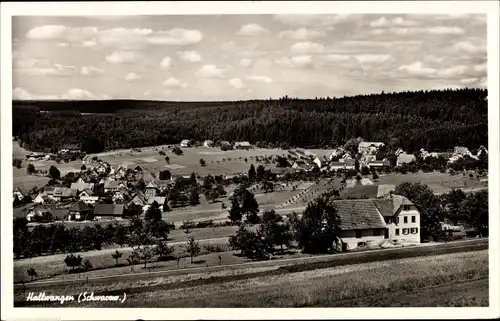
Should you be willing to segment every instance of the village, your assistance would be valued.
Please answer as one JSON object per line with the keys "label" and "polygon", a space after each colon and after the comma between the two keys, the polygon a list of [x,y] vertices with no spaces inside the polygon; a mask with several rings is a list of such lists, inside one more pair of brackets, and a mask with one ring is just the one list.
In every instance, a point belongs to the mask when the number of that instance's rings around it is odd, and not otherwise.
{"label": "village", "polygon": [[[366,142],[359,139],[320,155],[304,150],[283,150],[282,154],[255,160],[257,169],[245,159],[244,167],[252,168],[257,177],[249,177],[251,169],[247,171],[201,176],[195,173],[174,175],[168,170],[150,172],[141,166],[113,165],[94,156],[83,154],[76,145],[63,147],[57,154],[33,153],[26,155],[26,161],[35,162],[40,159],[56,161],[81,159],[82,164],[80,172],[68,172],[63,176],[54,164],[47,170],[32,170],[30,175],[46,175],[50,178],[49,185],[35,187],[28,191],[18,187],[14,188],[15,217],[25,217],[29,224],[49,224],[55,222],[78,222],[119,221],[136,217],[143,217],[153,203],[160,207],[166,220],[175,219],[177,225],[190,221],[226,221],[232,194],[242,183],[254,193],[265,192],[270,200],[266,209],[280,210],[283,216],[303,208],[318,195],[337,189],[342,191],[342,196],[336,200],[345,211],[345,221],[358,227],[354,239],[366,238],[361,233],[362,225],[371,230],[368,240],[375,235],[392,239],[398,235],[411,235],[410,241],[420,241],[418,213],[414,207],[407,210],[413,213],[408,228],[389,230],[386,225],[393,223],[383,212],[389,208],[384,199],[392,196],[395,184],[377,184],[381,176],[391,174],[401,176],[407,172],[430,171],[455,171],[481,184],[484,188],[487,178],[483,170],[475,171],[475,163],[468,169],[467,162],[477,162],[489,153],[483,145],[473,155],[466,147],[455,147],[453,153],[428,152],[423,149],[414,154],[408,154],[401,149],[389,153],[383,142]],[[255,148],[248,142],[221,142],[216,145],[211,141],[198,142],[183,140],[179,145],[152,148],[162,157],[168,153],[180,155],[186,150],[200,148],[219,148],[223,151],[234,150],[251,150]],[[394,201],[394,210],[410,201],[404,198]],[[289,191],[288,198],[282,199],[271,192]],[[200,167],[210,167],[204,160],[200,158]],[[204,206],[199,206],[201,193],[204,197]],[[448,222],[442,222],[443,226],[454,227]],[[141,149],[133,149],[128,153],[138,153]],[[168,212],[179,212],[176,217]],[[183,217],[186,207],[190,211]],[[417,158],[421,168],[416,168]],[[195,212],[201,212],[200,220]],[[34,166],[30,163],[28,170]],[[357,201],[350,199],[363,198]]]}

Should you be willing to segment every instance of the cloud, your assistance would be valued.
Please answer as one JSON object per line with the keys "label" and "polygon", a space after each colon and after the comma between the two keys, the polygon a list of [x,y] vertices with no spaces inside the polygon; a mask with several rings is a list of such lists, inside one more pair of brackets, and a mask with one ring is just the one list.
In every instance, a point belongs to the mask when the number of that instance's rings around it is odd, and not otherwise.
{"label": "cloud", "polygon": [[425,55],[424,58],[425,61],[431,63],[438,64],[443,62],[444,60],[444,58],[442,57],[438,57],[431,55]]}
{"label": "cloud", "polygon": [[173,89],[187,88],[187,84],[175,78],[171,77],[169,78],[163,82],[163,85],[168,88]]}
{"label": "cloud", "polygon": [[392,55],[388,54],[362,54],[360,55],[356,55],[354,56],[358,63],[363,64],[374,64],[387,62],[392,60],[393,59]]}
{"label": "cloud", "polygon": [[229,80],[229,84],[235,89],[241,89],[245,87],[241,79],[239,78],[233,78]]}
{"label": "cloud", "polygon": [[468,71],[468,67],[463,65],[457,65],[459,66],[454,66],[445,68],[438,70],[437,75],[439,77],[447,79],[455,79],[464,77],[468,76],[466,74]]}
{"label": "cloud", "polygon": [[[280,15],[274,15],[274,19],[279,22],[283,24],[291,26],[314,27],[323,27],[324,29],[331,30],[336,25],[347,21],[351,18],[356,19],[356,16],[345,14],[338,14],[334,15],[330,14],[282,14]],[[357,18],[363,18],[360,14]]]}
{"label": "cloud", "polygon": [[210,64],[209,65],[205,65],[200,68],[197,73],[198,77],[209,78],[226,78],[225,74],[226,70],[218,68],[216,65]]}
{"label": "cloud", "polygon": [[140,79],[141,78],[137,73],[131,72],[133,73],[130,73],[125,76],[125,80],[128,82],[133,82]]}
{"label": "cloud", "polygon": [[188,62],[194,63],[199,62],[202,60],[201,56],[197,51],[191,50],[193,51],[183,51],[177,52],[181,60]]}
{"label": "cloud", "polygon": [[240,62],[240,65],[246,68],[250,66],[252,63],[252,59],[246,58],[241,58],[239,64]]}
{"label": "cloud", "polygon": [[192,30],[180,28],[175,28],[168,30],[161,30],[157,31],[146,28],[114,28],[101,30],[95,27],[87,27],[79,28],[56,25],[35,26],[25,34],[28,39],[39,40],[52,40],[56,39],[65,40],[70,43],[81,44],[88,41],[88,44],[98,43],[107,46],[113,46],[122,49],[138,49],[148,45],[166,45],[181,46],[193,44],[201,42],[203,38],[203,34],[198,30]]}
{"label": "cloud", "polygon": [[429,67],[424,66],[420,61],[411,64],[405,65],[400,66],[397,70],[406,73],[407,75],[419,77],[424,77],[433,75],[436,73],[436,69]]}
{"label": "cloud", "polygon": [[87,40],[83,41],[82,46],[85,47],[95,47],[97,44],[97,40],[94,38],[90,40]]}
{"label": "cloud", "polygon": [[300,55],[302,56],[285,57],[277,59],[274,61],[278,64],[287,66],[292,67],[302,67],[306,66],[311,65],[313,64],[313,60],[311,55]]}
{"label": "cloud", "polygon": [[487,63],[482,63],[484,64],[481,64],[473,66],[474,71],[479,72],[485,73],[486,75],[487,71]]}
{"label": "cloud", "polygon": [[454,26],[453,27],[449,26],[436,26],[432,27],[412,28],[405,28],[395,27],[384,29],[376,29],[370,30],[370,34],[379,35],[390,33],[397,35],[414,35],[418,34],[441,35],[458,35],[466,33],[463,28]]}
{"label": "cloud", "polygon": [[75,74],[78,72],[78,68],[74,66],[70,66],[58,64],[42,66],[38,66],[38,62],[35,62],[33,66],[24,68],[15,69],[15,71],[34,76],[70,76]]}
{"label": "cloud", "polygon": [[162,31],[156,32],[152,35],[148,37],[148,42],[155,45],[166,45],[183,46],[198,43],[202,41],[203,35],[201,31],[197,30],[191,30],[180,28],[174,28],[167,31]]}
{"label": "cloud", "polygon": [[251,23],[253,24],[249,24],[242,26],[240,30],[235,34],[242,36],[257,36],[265,34],[269,32],[270,31],[266,29],[257,24]]}
{"label": "cloud", "polygon": [[101,69],[96,67],[90,66],[82,66],[80,69],[80,74],[86,76],[96,74],[102,74],[105,72]]}
{"label": "cloud", "polygon": [[57,47],[64,48],[69,47],[69,43],[63,42],[59,42],[61,43],[57,43],[56,46]]}
{"label": "cloud", "polygon": [[345,62],[351,59],[352,58],[350,55],[340,54],[328,54],[330,55],[326,55],[320,56],[321,59],[326,62]]}
{"label": "cloud", "polygon": [[257,82],[259,82],[269,84],[273,82],[274,81],[270,78],[266,76],[261,76],[253,75],[246,78],[250,81]]}
{"label": "cloud", "polygon": [[471,42],[467,41],[461,41],[456,43],[455,43],[452,48],[452,49],[468,53],[486,53],[487,50],[486,45],[482,46],[484,45],[475,44]]}
{"label": "cloud", "polygon": [[299,42],[294,44],[290,47],[290,51],[293,53],[300,54],[318,54],[323,52],[325,47],[321,44],[313,42]]}
{"label": "cloud", "polygon": [[172,59],[168,56],[165,56],[162,60],[160,64],[161,69],[167,70],[171,68],[172,63]]}
{"label": "cloud", "polygon": [[468,78],[464,79],[461,79],[460,82],[465,85],[470,85],[478,82],[479,80],[479,78]]}
{"label": "cloud", "polygon": [[39,40],[46,40],[57,39],[63,36],[67,29],[65,26],[57,25],[44,25],[46,26],[41,26],[32,28],[32,29],[27,32],[26,36],[28,39]]}
{"label": "cloud", "polygon": [[76,88],[70,89],[66,92],[60,95],[45,95],[35,94],[31,93],[24,89],[20,87],[16,87],[13,91],[13,98],[23,100],[55,100],[59,99],[68,100],[85,100],[106,99],[110,97],[104,95],[98,96],[89,91],[84,89],[80,89]]}
{"label": "cloud", "polygon": [[120,64],[133,63],[137,61],[139,57],[137,56],[139,55],[134,52],[126,51],[116,51],[111,54],[107,56],[106,57],[106,61],[113,64]]}
{"label": "cloud", "polygon": [[392,19],[388,19],[385,17],[379,17],[381,18],[371,21],[369,25],[376,28],[383,27],[404,26],[414,26],[418,24],[414,21],[406,20],[401,17],[396,17]]}
{"label": "cloud", "polygon": [[285,39],[302,40],[306,40],[316,38],[321,38],[326,36],[326,32],[322,31],[311,30],[303,27],[295,30],[287,30],[279,33],[278,36],[280,38]]}

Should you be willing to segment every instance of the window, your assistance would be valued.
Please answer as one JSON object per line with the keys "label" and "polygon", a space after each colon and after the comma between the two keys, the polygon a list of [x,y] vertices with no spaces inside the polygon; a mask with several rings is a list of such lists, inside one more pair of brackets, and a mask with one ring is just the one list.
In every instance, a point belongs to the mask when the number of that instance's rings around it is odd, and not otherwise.
{"label": "window", "polygon": [[355,231],[356,235],[356,238],[361,238],[361,230],[357,230]]}
{"label": "window", "polygon": [[411,222],[414,223],[416,222],[416,216],[411,216]]}
{"label": "window", "polygon": [[404,211],[409,211],[410,210],[410,206],[408,205],[404,205],[403,208]]}
{"label": "window", "polygon": [[395,234],[396,236],[400,235],[400,233],[399,229],[395,229]]}
{"label": "window", "polygon": [[404,223],[408,223],[408,218],[406,215],[404,218]]}
{"label": "window", "polygon": [[392,218],[391,217],[387,217],[386,219],[386,223],[389,224],[393,223],[392,222]]}
{"label": "window", "polygon": [[411,228],[411,234],[417,234],[418,232],[418,228]]}
{"label": "window", "polygon": [[409,229],[408,228],[404,228],[403,230],[403,234],[406,235],[410,234],[409,233]]}
{"label": "window", "polygon": [[396,224],[399,224],[399,217],[396,217],[395,220]]}

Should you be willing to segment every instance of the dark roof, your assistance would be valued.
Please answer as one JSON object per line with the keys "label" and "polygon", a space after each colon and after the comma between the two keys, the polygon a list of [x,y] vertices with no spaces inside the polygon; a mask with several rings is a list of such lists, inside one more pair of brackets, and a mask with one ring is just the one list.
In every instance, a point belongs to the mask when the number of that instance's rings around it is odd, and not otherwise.
{"label": "dark roof", "polygon": [[414,205],[409,199],[403,196],[399,195],[392,195],[393,207],[393,214],[395,214],[399,209],[402,205]]}
{"label": "dark roof", "polygon": [[63,187],[55,187],[54,190],[53,195],[57,197],[58,196],[65,197],[69,197],[73,196],[73,197],[77,195],[77,190],[69,188]]}
{"label": "dark roof", "polygon": [[377,200],[373,200],[373,202],[377,208],[383,216],[392,216],[393,214],[393,203],[392,199],[379,199]]}
{"label": "dark roof", "polygon": [[88,211],[89,209],[89,208],[83,201],[79,201],[74,203],[73,203],[69,209],[70,211],[81,212]]}
{"label": "dark roof", "polygon": [[62,219],[66,217],[67,216],[69,212],[68,209],[51,209],[50,212],[54,218]]}
{"label": "dark roof", "polygon": [[340,229],[343,230],[369,229],[380,228],[385,228],[386,225],[376,206],[375,205],[373,200],[341,200],[332,202],[334,205],[340,218]]}
{"label": "dark roof", "polygon": [[124,208],[124,204],[96,204],[94,208],[94,215],[117,215],[115,216],[123,215]]}

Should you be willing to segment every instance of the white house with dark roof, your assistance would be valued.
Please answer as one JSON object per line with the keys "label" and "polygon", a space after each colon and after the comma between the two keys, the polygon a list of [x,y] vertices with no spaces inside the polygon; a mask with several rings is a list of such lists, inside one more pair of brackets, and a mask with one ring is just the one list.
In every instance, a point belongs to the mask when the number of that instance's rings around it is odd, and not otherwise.
{"label": "white house with dark roof", "polygon": [[390,197],[382,199],[369,199],[335,200],[332,202],[336,209],[340,220],[340,231],[339,235],[343,243],[345,243],[348,250],[366,246],[369,247],[378,247],[382,245],[386,242],[399,243],[409,243],[413,244],[420,243],[420,214],[413,203],[405,197],[398,195],[391,195]]}
{"label": "white house with dark roof", "polygon": [[185,139],[181,141],[180,146],[182,148],[186,148],[191,146],[190,141],[186,139]]}
{"label": "white house with dark roof", "polygon": [[76,183],[72,183],[70,188],[78,191],[82,191],[88,189],[93,190],[94,186],[94,184],[93,183],[77,182]]}
{"label": "white house with dark roof", "polygon": [[252,145],[247,141],[243,141],[239,142],[235,142],[234,147],[236,149],[248,149],[252,148]]}
{"label": "white house with dark roof", "polygon": [[401,166],[404,164],[406,164],[411,163],[411,162],[416,160],[416,158],[413,154],[409,154],[403,153],[401,154],[399,154],[397,158],[396,166]]}
{"label": "white house with dark roof", "polygon": [[360,142],[358,146],[358,152],[364,154],[375,154],[378,150],[381,147],[386,145],[382,142]]}

